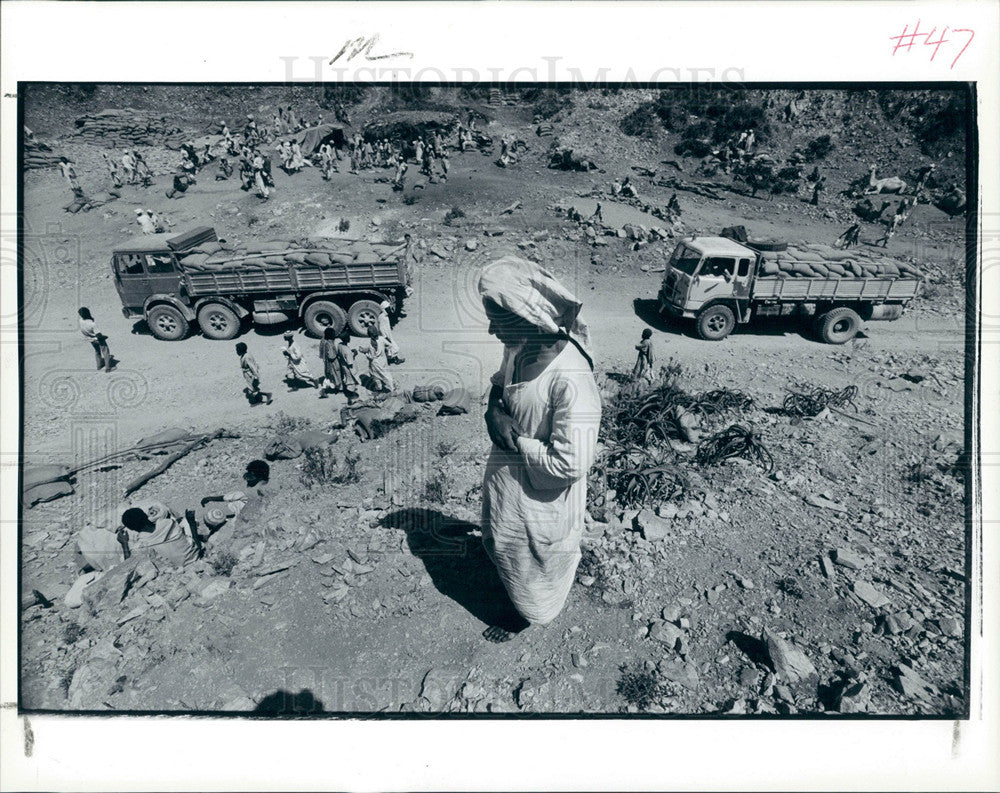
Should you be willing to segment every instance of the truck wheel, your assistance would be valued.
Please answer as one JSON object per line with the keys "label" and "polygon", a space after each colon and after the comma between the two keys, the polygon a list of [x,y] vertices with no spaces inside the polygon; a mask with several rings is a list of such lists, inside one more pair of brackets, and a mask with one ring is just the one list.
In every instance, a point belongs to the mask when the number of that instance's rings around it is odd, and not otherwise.
{"label": "truck wheel", "polygon": [[745,245],[760,252],[783,252],[787,251],[788,243],[783,241],[769,240],[748,240]]}
{"label": "truck wheel", "polygon": [[170,305],[163,304],[152,307],[147,313],[146,320],[151,331],[156,338],[171,341],[180,340],[186,337],[189,331],[189,323],[178,309]]}
{"label": "truck wheel", "polygon": [[336,336],[341,333],[347,322],[347,318],[342,308],[334,303],[323,300],[319,300],[310,304],[306,309],[303,315],[303,322],[307,331],[315,337],[322,337],[327,327],[332,327]]}
{"label": "truck wheel", "polygon": [[722,305],[716,305],[708,308],[699,315],[696,321],[696,329],[700,338],[704,340],[722,340],[731,333],[735,326],[735,317],[733,312],[729,307]]}
{"label": "truck wheel", "polygon": [[239,333],[242,324],[236,313],[227,306],[217,303],[209,303],[199,308],[197,315],[199,325],[204,336],[217,340],[229,340],[235,338]]}
{"label": "truck wheel", "polygon": [[366,337],[368,327],[373,324],[377,325],[379,315],[381,311],[379,304],[371,300],[364,299],[354,302],[350,307],[348,313],[348,322],[353,335]]}
{"label": "truck wheel", "polygon": [[820,317],[818,325],[819,335],[822,341],[829,344],[843,344],[855,337],[861,326],[861,318],[854,310],[844,307],[831,310]]}

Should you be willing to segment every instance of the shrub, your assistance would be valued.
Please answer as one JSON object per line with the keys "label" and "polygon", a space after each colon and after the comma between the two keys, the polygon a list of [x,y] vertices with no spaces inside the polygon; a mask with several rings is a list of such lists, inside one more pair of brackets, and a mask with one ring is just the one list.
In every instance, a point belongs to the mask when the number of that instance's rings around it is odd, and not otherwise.
{"label": "shrub", "polygon": [[570,90],[563,91],[552,89],[530,89],[523,95],[526,100],[532,104],[532,113],[535,118],[550,119],[566,108],[572,106],[573,102]]}
{"label": "shrub", "polygon": [[824,158],[833,150],[834,145],[829,134],[825,134],[810,141],[806,146],[804,152],[804,157],[807,162],[815,162]]}
{"label": "shrub", "polygon": [[428,478],[425,484],[423,494],[423,499],[428,502],[439,504],[443,504],[450,493],[451,489],[451,485],[450,478],[443,468],[437,468]]}
{"label": "shrub", "polygon": [[223,576],[230,576],[238,561],[237,557],[227,550],[223,550],[209,560],[211,565],[216,574]]}
{"label": "shrub", "polygon": [[352,484],[360,481],[360,473],[357,468],[361,457],[356,447],[350,447],[342,454],[333,446],[304,449],[300,471],[300,482],[309,488],[334,484]]}
{"label": "shrub", "polygon": [[674,150],[677,155],[681,156],[704,157],[712,153],[712,147],[709,142],[702,140],[683,140],[674,146]]}
{"label": "shrub", "polygon": [[734,134],[749,129],[754,129],[756,140],[761,141],[768,139],[770,129],[763,106],[746,101],[740,101],[726,110],[721,120],[716,123],[713,133],[713,141],[720,143],[728,139]]}
{"label": "shrub", "polygon": [[463,210],[459,206],[454,206],[445,214],[443,223],[446,225],[451,225],[454,220],[465,217],[466,216]]}
{"label": "shrub", "polygon": [[275,416],[272,423],[273,428],[276,433],[280,435],[287,435],[312,429],[312,421],[304,417],[291,417],[283,411],[279,411]]}
{"label": "shrub", "polygon": [[626,664],[620,668],[620,674],[616,688],[617,693],[623,697],[629,705],[636,707],[640,711],[645,711],[670,693],[665,681],[655,671],[644,668],[638,671],[631,670]]}
{"label": "shrub", "polygon": [[655,138],[660,126],[655,103],[647,102],[637,107],[621,119],[619,126],[623,133],[630,136],[638,137]]}
{"label": "shrub", "polygon": [[77,642],[83,635],[85,631],[77,622],[70,622],[65,625],[63,633],[63,640],[66,645],[71,645]]}

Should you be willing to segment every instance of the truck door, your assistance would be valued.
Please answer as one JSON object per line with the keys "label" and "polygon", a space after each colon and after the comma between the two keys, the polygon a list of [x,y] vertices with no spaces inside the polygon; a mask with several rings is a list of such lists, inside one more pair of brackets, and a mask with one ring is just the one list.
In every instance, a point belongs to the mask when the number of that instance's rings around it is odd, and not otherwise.
{"label": "truck door", "polygon": [[162,293],[169,294],[177,294],[179,288],[180,276],[176,266],[174,254],[170,253],[147,253],[145,256],[150,294]]}
{"label": "truck door", "polygon": [[690,292],[691,303],[701,305],[717,298],[731,297],[733,293],[733,286],[736,261],[730,257],[707,257],[701,264],[698,271],[693,280]]}
{"label": "truck door", "polygon": [[736,271],[732,286],[733,295],[736,300],[740,315],[737,320],[742,321],[749,318],[747,313],[748,309],[751,289],[752,271],[754,264],[752,259],[748,257],[737,259]]}
{"label": "truck door", "polygon": [[147,297],[151,294],[145,269],[145,255],[140,253],[119,253],[114,256],[114,266],[116,287],[122,302],[125,308],[141,309]]}

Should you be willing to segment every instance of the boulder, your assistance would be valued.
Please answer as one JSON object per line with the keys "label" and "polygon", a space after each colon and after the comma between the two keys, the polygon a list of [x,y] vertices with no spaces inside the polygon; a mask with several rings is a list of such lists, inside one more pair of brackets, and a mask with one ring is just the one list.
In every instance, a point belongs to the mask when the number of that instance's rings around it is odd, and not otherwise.
{"label": "boulder", "polygon": [[818,679],[818,674],[816,668],[803,651],[765,628],[762,635],[762,640],[765,644],[768,656],[778,678],[793,687],[798,686],[815,685]]}

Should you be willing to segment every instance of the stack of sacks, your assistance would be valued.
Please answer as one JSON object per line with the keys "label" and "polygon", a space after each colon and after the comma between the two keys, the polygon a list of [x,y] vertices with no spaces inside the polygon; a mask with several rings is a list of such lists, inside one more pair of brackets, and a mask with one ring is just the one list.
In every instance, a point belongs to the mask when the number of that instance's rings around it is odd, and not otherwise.
{"label": "stack of sacks", "polygon": [[179,260],[185,269],[213,269],[247,267],[285,267],[291,264],[324,267],[379,260],[385,254],[370,243],[356,241],[344,242],[336,240],[274,240],[258,243],[242,248],[227,248],[224,244],[217,242],[204,243],[184,253]]}
{"label": "stack of sacks", "polygon": [[763,254],[760,274],[765,277],[792,278],[922,278],[921,273],[914,266],[861,250],[857,251],[846,251],[819,244],[790,245],[785,252]]}
{"label": "stack of sacks", "polygon": [[24,168],[28,170],[54,166],[59,163],[59,155],[52,150],[49,146],[39,141],[26,138],[24,142]]}
{"label": "stack of sacks", "polygon": [[113,110],[105,110],[100,113],[85,115],[75,120],[75,124],[78,129],[76,135],[89,142],[97,143],[108,141],[147,145],[158,145],[175,144],[184,138],[184,131],[164,116],[155,112],[130,108]]}

